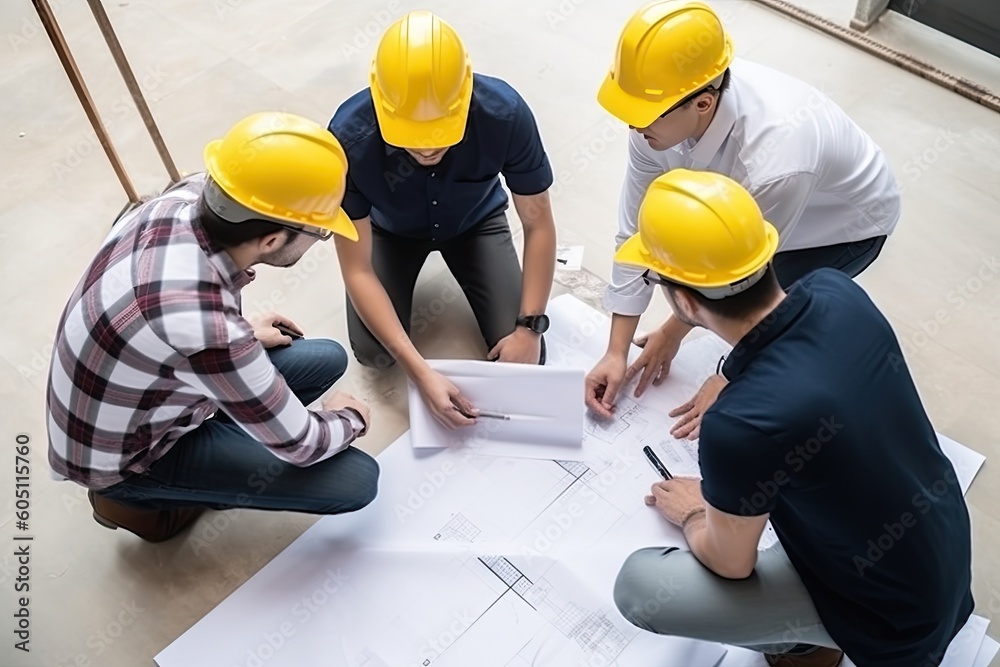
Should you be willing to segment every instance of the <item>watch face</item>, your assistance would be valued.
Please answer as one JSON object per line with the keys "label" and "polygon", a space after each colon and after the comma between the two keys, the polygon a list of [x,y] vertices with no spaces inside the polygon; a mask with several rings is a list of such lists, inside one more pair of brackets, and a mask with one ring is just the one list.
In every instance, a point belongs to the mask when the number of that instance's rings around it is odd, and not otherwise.
{"label": "watch face", "polygon": [[544,314],[536,316],[532,329],[536,332],[540,334],[545,333],[548,329],[550,325],[550,320],[548,316]]}

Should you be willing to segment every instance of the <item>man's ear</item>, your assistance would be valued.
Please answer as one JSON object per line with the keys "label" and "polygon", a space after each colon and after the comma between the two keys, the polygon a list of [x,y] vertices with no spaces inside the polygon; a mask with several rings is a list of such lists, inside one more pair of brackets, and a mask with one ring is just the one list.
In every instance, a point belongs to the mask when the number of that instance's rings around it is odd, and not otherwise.
{"label": "man's ear", "polygon": [[690,322],[700,322],[698,302],[689,290],[676,288],[671,291],[676,305],[684,319]]}
{"label": "man's ear", "polygon": [[708,93],[699,96],[695,101],[696,109],[699,113],[707,113],[713,109],[717,101],[717,95]]}
{"label": "man's ear", "polygon": [[283,230],[264,235],[258,238],[258,251],[262,254],[266,254],[274,252],[280,249],[285,243],[286,233]]}

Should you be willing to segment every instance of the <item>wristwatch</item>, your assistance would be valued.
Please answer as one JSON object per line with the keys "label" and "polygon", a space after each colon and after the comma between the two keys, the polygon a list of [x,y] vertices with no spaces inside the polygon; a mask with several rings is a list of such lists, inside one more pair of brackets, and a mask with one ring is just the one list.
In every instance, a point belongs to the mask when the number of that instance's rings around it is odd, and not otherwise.
{"label": "wristwatch", "polygon": [[544,334],[548,329],[550,325],[550,320],[548,316],[543,313],[538,315],[532,315],[520,316],[516,321],[516,325],[524,327],[538,334]]}

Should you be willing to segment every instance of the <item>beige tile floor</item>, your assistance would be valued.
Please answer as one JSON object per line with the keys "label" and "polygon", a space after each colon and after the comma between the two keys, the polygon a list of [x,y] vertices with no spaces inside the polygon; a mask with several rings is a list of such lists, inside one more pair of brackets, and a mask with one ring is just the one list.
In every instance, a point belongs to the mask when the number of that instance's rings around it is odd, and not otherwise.
{"label": "beige tile floor", "polygon": [[[0,5],[0,22],[7,37],[0,46],[0,255],[5,274],[0,296],[8,321],[0,348],[0,441],[10,448],[19,432],[31,437],[33,478],[31,590],[32,653],[14,652],[11,636],[16,570],[9,545],[0,551],[0,666],[143,665],[311,525],[310,516],[233,511],[206,516],[189,535],[158,547],[94,524],[82,489],[46,479],[43,384],[54,327],[62,304],[125,199],[27,0],[13,0]],[[991,457],[968,495],[975,527],[975,590],[979,613],[1000,620],[1000,476],[996,471],[1000,455],[1000,353],[994,342],[1000,332],[999,224],[1000,115],[748,2],[716,0],[735,36],[738,52],[813,82],[842,104],[885,149],[905,189],[903,223],[879,260],[860,280],[888,315],[902,340],[922,395],[938,429]],[[412,5],[409,1],[247,0],[130,0],[105,3],[180,168],[199,171],[201,146],[245,114],[264,109],[294,110],[325,122],[340,101],[364,85],[374,37]],[[562,242],[586,245],[585,269],[598,277],[610,271],[617,194],[624,165],[625,128],[610,119],[593,100],[621,25],[635,3],[612,0],[428,0],[421,4],[450,19],[468,42],[477,69],[508,79],[533,106],[556,171],[555,207]],[[166,178],[83,0],[50,0],[139,190],[152,193]],[[264,271],[247,293],[248,310],[276,308],[299,320],[313,336],[345,337],[343,286],[330,248],[315,247],[294,272]],[[875,29],[880,37],[995,86],[1000,62],[895,16]],[[407,420],[402,379],[397,372],[376,378],[353,365],[342,385],[375,403],[376,424],[363,446],[375,454],[405,430]],[[430,327],[420,343],[430,356],[479,355],[471,315],[460,297]],[[13,537],[12,453],[0,466],[0,541]],[[458,286],[432,261],[415,297],[427,303]],[[599,292],[585,274],[562,274],[556,291],[570,290],[592,300]],[[851,0],[800,1],[845,24],[853,11]],[[666,306],[658,301],[645,320],[650,324],[665,314]],[[468,339],[450,334],[468,328]]]}

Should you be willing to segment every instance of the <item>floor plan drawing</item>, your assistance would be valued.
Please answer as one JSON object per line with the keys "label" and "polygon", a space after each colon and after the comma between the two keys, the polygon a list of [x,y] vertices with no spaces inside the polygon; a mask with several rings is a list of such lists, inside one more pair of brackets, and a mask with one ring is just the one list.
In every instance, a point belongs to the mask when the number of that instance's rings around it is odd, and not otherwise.
{"label": "floor plan drawing", "polygon": [[[669,410],[685,401],[714,368],[726,345],[708,338],[683,346],[667,381],[637,399],[623,394],[615,422],[581,424],[579,455],[544,458],[481,455],[467,449],[446,448],[416,455],[406,433],[377,458],[382,472],[379,495],[371,505],[351,515],[324,517],[156,658],[159,667],[470,667],[717,667],[730,650],[725,646],[643,632],[623,619],[614,602],[614,583],[622,563],[635,550],[647,547],[687,547],[682,532],[643,502],[652,485],[662,480],[641,451],[649,445],[673,475],[698,474],[698,443],[670,437]],[[583,304],[557,299],[552,303],[554,330],[549,334],[560,348],[579,356],[587,341],[575,343],[565,329],[596,318],[573,315]]]}

